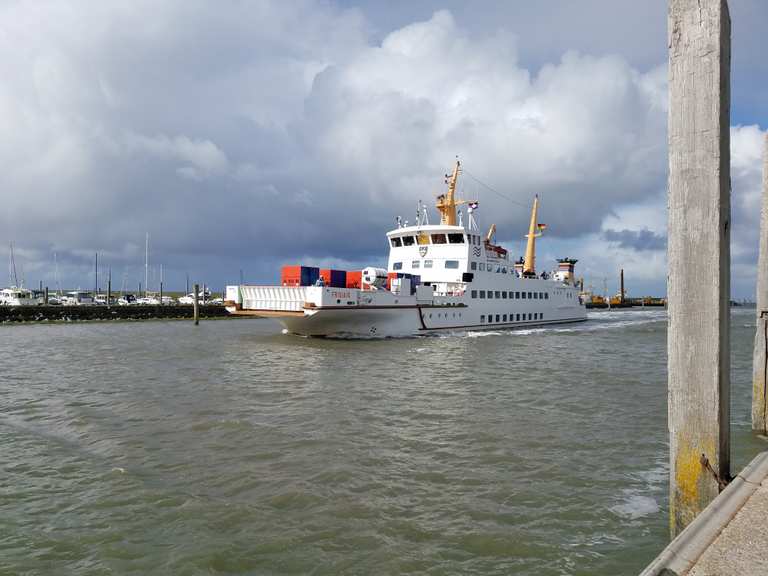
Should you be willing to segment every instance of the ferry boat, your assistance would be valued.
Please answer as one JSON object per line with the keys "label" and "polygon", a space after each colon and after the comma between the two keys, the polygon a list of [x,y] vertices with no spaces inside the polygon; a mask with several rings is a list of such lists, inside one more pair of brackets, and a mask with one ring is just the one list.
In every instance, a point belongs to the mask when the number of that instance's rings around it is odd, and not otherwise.
{"label": "ferry boat", "polygon": [[[231,314],[270,317],[277,319],[289,333],[308,336],[339,337],[399,337],[448,331],[506,329],[585,321],[587,313],[574,275],[575,259],[562,258],[554,271],[537,273],[535,265],[535,243],[546,226],[538,222],[538,196],[533,200],[525,257],[512,262],[506,249],[494,243],[495,225],[483,236],[479,231],[474,214],[479,203],[457,199],[456,188],[461,166],[457,160],[451,176],[446,175],[447,192],[437,197],[436,207],[440,214],[440,224],[429,225],[427,210],[420,202],[415,225],[397,218],[398,226],[385,234],[390,248],[387,270],[371,267],[362,270],[362,284],[359,288],[326,286],[320,281],[311,286],[260,286],[248,285],[226,286],[225,306]],[[467,206],[467,224],[463,222],[462,204]]]}

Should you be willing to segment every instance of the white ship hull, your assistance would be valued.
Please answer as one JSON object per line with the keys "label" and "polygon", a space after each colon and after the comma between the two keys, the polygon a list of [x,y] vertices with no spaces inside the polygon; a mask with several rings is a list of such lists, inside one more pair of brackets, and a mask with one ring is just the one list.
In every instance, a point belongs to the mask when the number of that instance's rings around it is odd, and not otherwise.
{"label": "white ship hull", "polygon": [[582,321],[586,320],[586,309],[579,299],[577,288],[546,280],[511,278],[498,279],[499,290],[473,288],[459,293],[436,294],[433,286],[418,286],[411,295],[411,284],[406,278],[395,290],[363,290],[322,287],[232,286],[227,289],[227,309],[234,314],[273,317],[290,333],[306,336],[345,337],[361,338],[402,337],[441,332],[471,330],[510,329]]}

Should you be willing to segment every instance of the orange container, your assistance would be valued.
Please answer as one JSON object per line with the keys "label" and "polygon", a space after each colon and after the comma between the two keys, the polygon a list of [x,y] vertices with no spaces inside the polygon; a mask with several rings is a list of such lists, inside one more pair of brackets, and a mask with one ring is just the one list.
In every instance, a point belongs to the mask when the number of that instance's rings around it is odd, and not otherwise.
{"label": "orange container", "polygon": [[346,274],[346,288],[361,288],[362,275],[362,271],[348,271]]}
{"label": "orange container", "polygon": [[346,288],[346,272],[341,270],[327,269],[320,269],[319,273],[319,277],[322,278],[324,285],[329,287],[342,288]]}
{"label": "orange container", "polygon": [[387,290],[391,290],[391,281],[392,279],[396,279],[398,277],[398,273],[396,272],[388,272],[387,277],[386,286]]}
{"label": "orange container", "polygon": [[283,286],[312,286],[318,278],[319,272],[318,268],[295,265],[290,265],[281,267],[281,275],[280,284]]}

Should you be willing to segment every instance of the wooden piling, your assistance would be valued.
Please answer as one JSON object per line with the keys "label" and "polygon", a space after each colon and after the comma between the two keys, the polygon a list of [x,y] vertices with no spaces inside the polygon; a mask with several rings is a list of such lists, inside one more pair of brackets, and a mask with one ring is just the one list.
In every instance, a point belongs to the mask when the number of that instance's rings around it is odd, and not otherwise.
{"label": "wooden piling", "polygon": [[721,482],[728,480],[730,465],[729,418],[730,180],[730,18],[726,0],[670,0],[668,17],[669,33],[669,112],[668,317],[668,373],[670,452],[670,526],[673,537],[682,531],[719,493]]}
{"label": "wooden piling", "polygon": [[768,379],[768,133],[765,139],[764,152],[762,200],[759,238],[760,236],[756,291],[756,332],[753,357],[752,429],[761,434],[768,434],[768,412],[766,386]]}
{"label": "wooden piling", "polygon": [[194,323],[196,326],[199,325],[199,284],[193,284],[194,293],[193,304],[194,309],[193,313]]}
{"label": "wooden piling", "polygon": [[49,301],[49,290],[47,286],[46,285],[44,292],[44,304],[47,305],[48,305]]}

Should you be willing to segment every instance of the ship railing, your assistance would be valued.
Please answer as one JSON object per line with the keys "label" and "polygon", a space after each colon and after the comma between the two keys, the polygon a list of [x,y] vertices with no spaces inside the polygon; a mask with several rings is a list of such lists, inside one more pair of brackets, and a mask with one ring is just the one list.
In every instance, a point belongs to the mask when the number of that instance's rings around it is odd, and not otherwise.
{"label": "ship railing", "polygon": [[241,286],[242,302],[243,309],[258,310],[297,311],[303,310],[305,302],[309,300],[307,296],[308,287],[296,286],[291,287],[277,286]]}

